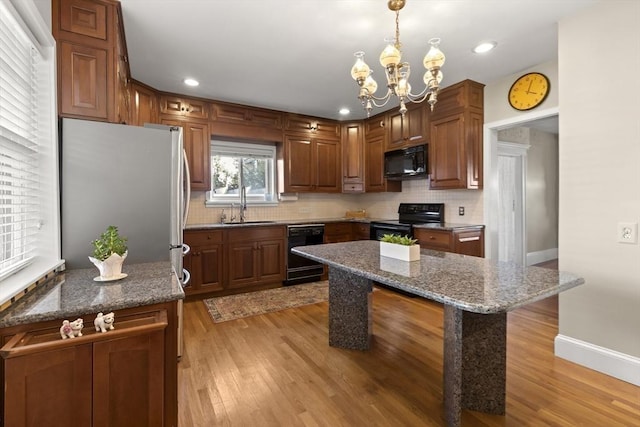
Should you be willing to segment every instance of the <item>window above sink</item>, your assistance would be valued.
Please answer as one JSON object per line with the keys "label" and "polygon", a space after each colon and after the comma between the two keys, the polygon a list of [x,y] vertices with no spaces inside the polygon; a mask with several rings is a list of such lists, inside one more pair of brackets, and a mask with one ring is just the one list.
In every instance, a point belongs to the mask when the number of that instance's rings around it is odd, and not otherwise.
{"label": "window above sink", "polygon": [[248,205],[254,205],[277,204],[276,167],[276,144],[256,144],[240,142],[212,140],[211,145],[211,190],[207,192],[206,201],[207,206],[229,205],[234,203],[241,204],[241,190],[244,185],[246,189],[246,201]]}

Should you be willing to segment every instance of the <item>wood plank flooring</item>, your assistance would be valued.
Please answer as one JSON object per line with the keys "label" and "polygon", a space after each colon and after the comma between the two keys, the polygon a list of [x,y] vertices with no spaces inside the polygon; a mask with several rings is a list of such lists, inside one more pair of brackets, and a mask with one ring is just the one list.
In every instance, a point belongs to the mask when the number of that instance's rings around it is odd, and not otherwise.
{"label": "wood plank flooring", "polygon": [[[228,322],[213,324],[201,301],[186,302],[184,309],[184,354],[179,366],[179,422],[181,427],[206,426],[444,426],[442,398],[442,305],[419,298],[411,298],[381,288],[373,297],[374,339],[372,349],[367,352],[336,349],[327,346],[328,306],[326,302]],[[470,411],[463,411],[462,426],[593,426],[620,427],[640,426],[640,388],[555,357],[553,353],[553,340],[557,332],[557,298],[553,297],[511,312],[508,316],[507,382],[506,416],[496,416]]]}

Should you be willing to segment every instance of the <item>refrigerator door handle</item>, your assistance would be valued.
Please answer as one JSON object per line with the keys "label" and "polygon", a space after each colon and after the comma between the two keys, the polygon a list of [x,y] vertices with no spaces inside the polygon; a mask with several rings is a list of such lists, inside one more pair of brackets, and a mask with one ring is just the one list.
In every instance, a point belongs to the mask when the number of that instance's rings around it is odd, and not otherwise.
{"label": "refrigerator door handle", "polygon": [[190,273],[187,269],[183,269],[183,274],[182,287],[185,287],[189,285],[190,279],[191,278]]}
{"label": "refrigerator door handle", "polygon": [[191,249],[189,245],[183,242],[182,247],[183,256],[189,254]]}
{"label": "refrigerator door handle", "polygon": [[190,176],[190,171],[189,164],[186,152],[186,150],[183,150],[183,157],[185,178],[186,189],[184,197],[184,206],[182,222],[182,230],[186,227],[187,220],[189,212],[190,199],[191,195]]}

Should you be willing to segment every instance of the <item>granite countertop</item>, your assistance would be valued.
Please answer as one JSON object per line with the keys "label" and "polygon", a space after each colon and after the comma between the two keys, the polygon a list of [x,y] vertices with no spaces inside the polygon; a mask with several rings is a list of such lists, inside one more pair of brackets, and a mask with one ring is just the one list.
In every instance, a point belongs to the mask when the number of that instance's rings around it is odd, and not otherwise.
{"label": "granite countertop", "polygon": [[[341,222],[346,222],[363,223],[368,224],[372,222],[376,222],[395,221],[395,220],[376,218],[337,218],[332,218],[307,219],[287,220],[265,221],[248,221],[244,223],[219,223],[197,224],[186,225],[185,230],[195,230],[212,229],[236,227],[261,226],[286,225],[313,224],[323,224]],[[424,228],[445,230],[450,231],[456,229],[484,227],[484,225],[477,224],[439,223],[433,224],[423,224],[413,225],[417,228]]]}
{"label": "granite countertop", "polygon": [[570,273],[538,267],[529,267],[475,257],[422,249],[420,261],[407,262],[379,256],[379,242],[370,240],[297,247],[291,250],[300,255],[347,271],[410,293],[421,296],[468,311],[482,314],[505,312],[535,301],[540,300],[584,283],[584,279]]}
{"label": "granite countertop", "polygon": [[56,319],[72,319],[85,316],[85,322],[89,321],[87,316],[93,319],[97,313],[172,301],[184,298],[184,292],[176,276],[172,271],[170,261],[135,264],[124,264],[122,271],[129,276],[118,281],[100,282],[92,280],[99,274],[96,268],[89,269],[67,270],[22,298],[0,314],[0,328],[23,324]]}

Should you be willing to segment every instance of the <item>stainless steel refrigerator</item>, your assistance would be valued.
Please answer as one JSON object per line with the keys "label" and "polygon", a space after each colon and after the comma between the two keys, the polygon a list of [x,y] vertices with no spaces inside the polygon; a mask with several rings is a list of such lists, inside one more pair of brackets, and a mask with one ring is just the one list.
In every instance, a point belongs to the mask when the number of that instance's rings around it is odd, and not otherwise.
{"label": "stainless steel refrigerator", "polygon": [[189,273],[183,269],[183,230],[188,209],[188,166],[185,161],[181,128],[172,127],[150,128],[73,119],[61,119],[60,155],[62,256],[68,269],[89,268],[93,267],[87,257],[92,254],[92,242],[111,225],[117,226],[121,235],[127,237],[128,254],[124,265],[145,262],[169,260],[183,284],[188,283]]}

